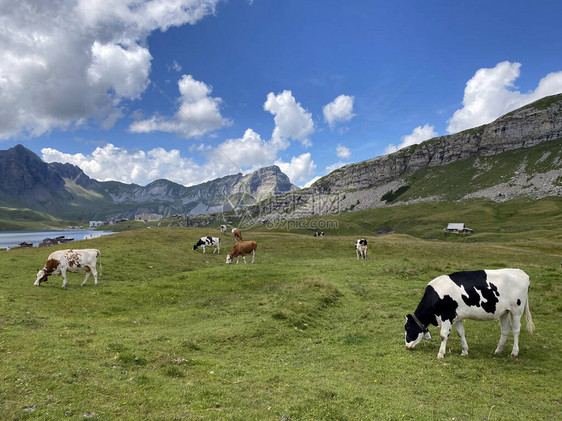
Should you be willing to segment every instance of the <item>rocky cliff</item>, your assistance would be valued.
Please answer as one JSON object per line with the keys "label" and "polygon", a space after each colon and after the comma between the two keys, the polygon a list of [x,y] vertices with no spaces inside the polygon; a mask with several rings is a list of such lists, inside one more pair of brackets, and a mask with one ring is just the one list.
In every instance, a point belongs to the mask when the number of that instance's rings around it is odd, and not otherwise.
{"label": "rocky cliff", "polygon": [[[525,195],[537,198],[548,196],[562,195],[562,94],[544,98],[501,117],[491,123],[455,134],[436,138],[400,150],[394,153],[341,167],[319,180],[311,187],[289,195],[281,196],[252,208],[251,212],[257,217],[269,221],[385,206],[396,202],[409,203],[418,201],[461,200],[465,198],[480,197],[495,200],[505,200]],[[400,199],[396,194],[399,190]]]}
{"label": "rocky cliff", "polygon": [[562,95],[555,95],[535,102],[501,117],[489,124],[461,132],[457,134],[435,138],[422,143],[405,148],[395,153],[342,167],[317,181],[313,187],[322,193],[339,192],[349,189],[363,189],[391,181],[429,166],[442,166],[478,155],[483,156],[495,155],[510,150],[534,146],[544,141],[562,138]]}

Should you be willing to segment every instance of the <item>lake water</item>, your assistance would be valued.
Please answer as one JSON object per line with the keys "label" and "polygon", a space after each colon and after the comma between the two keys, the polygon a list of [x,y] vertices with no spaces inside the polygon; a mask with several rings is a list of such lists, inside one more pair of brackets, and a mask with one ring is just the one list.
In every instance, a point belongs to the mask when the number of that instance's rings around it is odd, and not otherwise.
{"label": "lake water", "polygon": [[108,235],[114,233],[110,231],[75,230],[69,230],[67,231],[16,231],[0,232],[0,249],[4,249],[14,247],[23,242],[28,241],[32,242],[34,247],[35,247],[46,238],[55,238],[61,236],[72,238],[75,240],[81,240],[88,236]]}

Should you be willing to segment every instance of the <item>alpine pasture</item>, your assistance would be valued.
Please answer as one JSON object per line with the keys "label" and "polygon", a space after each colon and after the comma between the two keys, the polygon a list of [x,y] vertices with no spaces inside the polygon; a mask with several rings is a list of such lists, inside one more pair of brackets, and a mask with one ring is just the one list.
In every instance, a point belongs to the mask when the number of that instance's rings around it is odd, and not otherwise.
{"label": "alpine pasture", "polygon": [[[531,203],[525,233],[510,226],[495,239],[491,232],[479,235],[431,238],[395,233],[377,236],[366,221],[383,213],[361,214],[363,219],[352,225],[353,214],[342,214],[340,228],[316,239],[312,232],[259,229],[243,231],[244,239],[258,241],[256,263],[225,265],[225,257],[234,243],[232,234],[221,234],[218,227],[205,229],[173,227],[129,230],[97,239],[72,243],[72,248],[98,248],[104,265],[97,287],[90,283],[80,287],[84,274],[69,274],[69,287],[61,288],[62,278],[54,276],[39,287],[33,286],[36,272],[50,252],[67,247],[0,250],[0,419],[172,420],[177,419],[244,420],[475,420],[556,419],[561,417],[562,338],[558,331],[562,322],[561,279],[562,235],[559,212],[544,218],[556,228],[545,230]],[[470,354],[462,357],[458,335],[452,332],[443,361],[435,358],[440,344],[438,329],[430,326],[433,338],[408,351],[404,343],[405,315],[414,311],[428,282],[436,276],[461,270],[491,269],[504,267],[519,267],[531,276],[530,307],[537,330],[532,338],[522,325],[519,357],[510,357],[511,333],[504,354],[493,355],[500,333],[498,322],[464,321]],[[193,243],[205,235],[221,236],[221,254],[194,252]],[[356,238],[367,238],[370,250],[365,261],[356,260]],[[474,212],[480,218],[493,218],[502,212]],[[484,220],[467,224],[476,229]]]}

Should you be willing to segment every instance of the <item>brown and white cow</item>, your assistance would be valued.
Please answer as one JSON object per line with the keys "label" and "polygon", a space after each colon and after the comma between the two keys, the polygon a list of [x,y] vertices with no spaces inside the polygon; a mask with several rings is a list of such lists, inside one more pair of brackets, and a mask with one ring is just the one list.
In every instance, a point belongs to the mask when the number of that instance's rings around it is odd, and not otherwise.
{"label": "brown and white cow", "polygon": [[77,272],[86,271],[86,275],[84,280],[81,285],[84,286],[91,273],[94,275],[94,282],[97,286],[97,272],[96,267],[98,255],[100,258],[100,275],[102,270],[101,261],[101,254],[99,250],[95,249],[85,249],[81,250],[62,250],[56,251],[50,254],[44,267],[37,272],[37,277],[34,286],[40,286],[41,282],[46,282],[48,277],[52,275],[61,275],[63,279],[62,287],[66,287],[68,284],[66,276],[66,272]]}
{"label": "brown and white cow", "polygon": [[252,264],[254,263],[257,246],[257,241],[241,241],[236,243],[233,248],[229,254],[226,258],[226,264],[230,264],[236,257],[236,264],[238,264],[238,260],[241,255],[245,264],[246,264],[245,255],[252,254]]}
{"label": "brown and white cow", "polygon": [[235,241],[242,241],[242,236],[241,232],[237,228],[233,228],[232,231],[233,234],[235,238]]}

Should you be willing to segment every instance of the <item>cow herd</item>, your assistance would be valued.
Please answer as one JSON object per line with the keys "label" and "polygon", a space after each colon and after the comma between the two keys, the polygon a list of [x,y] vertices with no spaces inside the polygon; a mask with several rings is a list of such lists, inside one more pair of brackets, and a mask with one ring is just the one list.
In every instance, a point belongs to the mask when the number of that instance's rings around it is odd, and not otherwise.
{"label": "cow herd", "polygon": [[[534,326],[529,307],[528,292],[530,284],[529,276],[520,269],[497,269],[459,272],[440,276],[428,283],[423,296],[415,311],[406,316],[405,333],[405,347],[411,350],[424,339],[432,339],[427,327],[431,325],[440,327],[441,343],[437,357],[444,359],[447,339],[453,326],[460,338],[462,349],[461,355],[468,355],[468,349],[463,322],[464,319],[485,320],[500,319],[501,335],[495,354],[503,352],[509,332],[513,331],[513,345],[511,355],[516,357],[520,351],[518,341],[521,328],[521,318],[525,313],[526,327],[529,333],[533,334]],[[50,275],[61,275],[64,288],[68,285],[66,276],[67,272],[86,272],[85,280],[81,283],[83,287],[92,273],[94,277],[94,284],[97,285],[97,261],[99,256],[99,267],[101,275],[101,252],[95,248],[82,250],[59,250],[50,254],[43,268],[37,271],[35,286],[47,281]],[[232,233],[236,243],[226,258],[226,264],[232,263],[235,258],[237,264],[240,256],[246,264],[245,255],[251,255],[254,264],[257,245],[257,241],[243,241],[240,229],[233,228]],[[213,253],[220,254],[221,238],[206,236],[199,239],[193,246],[193,251],[201,247],[205,254],[207,246],[214,248]],[[359,238],[355,244],[357,260],[366,260],[367,250],[367,239]],[[226,225],[220,225],[221,234],[226,234]],[[323,233],[315,233],[315,237],[323,237]]]}

